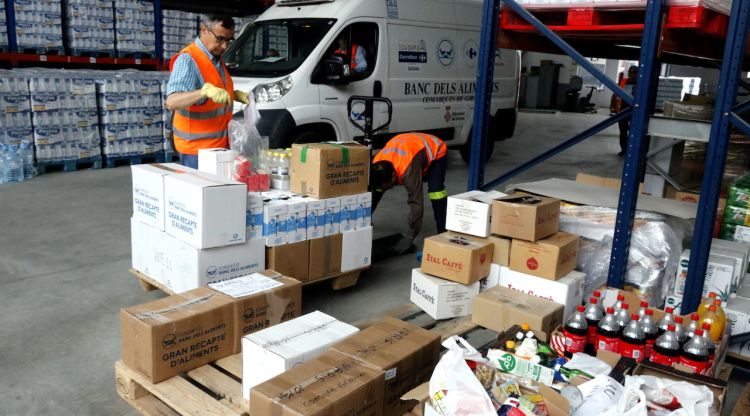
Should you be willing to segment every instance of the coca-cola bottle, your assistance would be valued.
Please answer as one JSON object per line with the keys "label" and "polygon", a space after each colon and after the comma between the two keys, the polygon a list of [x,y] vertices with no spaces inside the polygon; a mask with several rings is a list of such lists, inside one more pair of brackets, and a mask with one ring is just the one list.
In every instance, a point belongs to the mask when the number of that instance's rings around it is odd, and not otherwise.
{"label": "coca-cola bottle", "polygon": [[687,336],[690,338],[692,338],[696,329],[700,328],[699,315],[696,313],[692,313],[690,316],[690,322],[686,330]]}
{"label": "coca-cola bottle", "polygon": [[704,321],[702,327],[704,334],[703,336],[709,353],[709,367],[711,367],[715,358],[716,350],[716,344],[710,337],[711,324]]}
{"label": "coca-cola bottle", "polygon": [[641,301],[640,303],[640,307],[638,313],[642,320],[645,315],[647,310],[648,310],[648,306],[649,306],[647,301]]}
{"label": "coca-cola bottle", "polygon": [[680,316],[674,317],[675,323],[675,333],[681,345],[684,345],[689,338],[685,329],[683,325],[684,319]]}
{"label": "coca-cola bottle", "polygon": [[599,299],[596,297],[591,297],[589,303],[584,312],[585,317],[588,325],[588,329],[585,352],[591,355],[595,352],[596,337],[599,323],[604,318],[604,310],[599,303]]}
{"label": "coca-cola bottle", "polygon": [[657,324],[659,331],[660,335],[664,333],[667,329],[669,324],[675,324],[674,315],[673,317],[674,308],[670,307],[666,307],[665,312],[666,312],[664,316]]}
{"label": "coca-cola bottle", "polygon": [[622,329],[632,320],[631,315],[629,311],[629,303],[622,303],[622,308],[618,311],[616,311],[616,320]]}
{"label": "coca-cola bottle", "polygon": [[598,299],[600,304],[602,304],[601,299],[601,291],[597,290],[595,290],[592,292],[592,296],[597,298]]}
{"label": "coca-cola bottle", "polygon": [[708,348],[704,340],[704,331],[701,327],[695,330],[695,336],[685,343],[682,349],[679,362],[683,365],[692,368],[696,374],[704,374],[709,367],[709,355]]}
{"label": "coca-cola bottle", "polygon": [[621,356],[632,358],[639,362],[644,358],[644,353],[646,341],[646,335],[639,321],[639,316],[636,314],[632,314],[630,322],[623,329],[619,349]]}
{"label": "coca-cola bottle", "polygon": [[614,306],[615,312],[616,315],[622,308],[622,304],[625,302],[625,298],[624,295],[620,294],[618,294],[616,302]]}
{"label": "coca-cola bottle", "polygon": [[579,305],[576,309],[576,311],[565,324],[563,332],[565,336],[566,348],[566,353],[571,355],[578,352],[584,352],[586,345],[588,330],[588,324],[584,314],[585,308]]}
{"label": "coca-cola bottle", "polygon": [[645,309],[645,315],[641,315],[640,323],[644,330],[646,337],[646,345],[644,353],[644,358],[648,358],[650,355],[653,348],[658,337],[658,328],[655,323],[653,319],[653,310],[649,309]]}
{"label": "coca-cola bottle", "polygon": [[620,327],[616,320],[613,307],[608,307],[606,316],[599,322],[595,347],[596,351],[601,349],[612,352],[619,353],[619,346],[620,340],[619,336],[620,332]]}
{"label": "coca-cola bottle", "polygon": [[669,324],[667,329],[662,335],[657,338],[649,359],[655,363],[671,367],[674,363],[679,362],[680,354],[680,344],[674,332],[675,328],[675,324]]}

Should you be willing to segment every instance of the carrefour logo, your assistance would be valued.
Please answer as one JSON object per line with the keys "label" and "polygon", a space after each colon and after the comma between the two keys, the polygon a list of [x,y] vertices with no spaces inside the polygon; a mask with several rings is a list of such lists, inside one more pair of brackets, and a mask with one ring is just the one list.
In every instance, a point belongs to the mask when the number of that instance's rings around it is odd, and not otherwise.
{"label": "carrefour logo", "polygon": [[453,43],[447,39],[442,39],[438,45],[437,53],[439,62],[443,67],[447,67],[451,65],[454,59],[455,52]]}

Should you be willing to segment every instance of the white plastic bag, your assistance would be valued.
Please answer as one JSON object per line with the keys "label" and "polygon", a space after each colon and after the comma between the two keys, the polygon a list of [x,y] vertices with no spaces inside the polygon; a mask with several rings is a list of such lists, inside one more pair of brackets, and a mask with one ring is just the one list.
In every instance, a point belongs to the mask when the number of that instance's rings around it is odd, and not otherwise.
{"label": "white plastic bag", "polygon": [[447,416],[493,416],[497,414],[486,391],[467,364],[465,360],[471,360],[483,363],[487,362],[478,351],[462,338],[457,336],[452,336],[444,341],[442,345],[448,350],[439,361],[433,373],[429,383],[429,392],[432,403],[438,413]]}
{"label": "white plastic bag", "polygon": [[667,416],[709,416],[709,411],[713,403],[713,393],[705,386],[697,385],[684,381],[679,381],[664,379],[652,376],[628,376],[625,380],[625,391],[621,397],[616,408],[606,412],[603,416],[623,415],[628,416],[647,416],[646,402],[651,402],[661,406],[667,406],[675,399],[682,407],[668,414]]}

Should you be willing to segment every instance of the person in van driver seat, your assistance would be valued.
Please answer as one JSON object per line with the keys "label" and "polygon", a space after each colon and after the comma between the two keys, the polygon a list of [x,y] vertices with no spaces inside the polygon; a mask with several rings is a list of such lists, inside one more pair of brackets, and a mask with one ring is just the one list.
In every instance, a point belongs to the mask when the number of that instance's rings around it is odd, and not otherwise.
{"label": "person in van driver seat", "polygon": [[348,47],[348,40],[346,34],[342,34],[337,40],[338,48],[333,52],[334,56],[341,58],[344,63],[347,64],[347,57],[350,57],[349,67],[352,73],[364,73],[367,69],[367,64],[365,51],[363,47],[355,43],[352,43],[350,51]]}
{"label": "person in van driver seat", "polygon": [[198,167],[198,150],[204,148],[228,148],[228,124],[232,117],[233,100],[246,104],[249,100],[248,93],[234,89],[232,79],[222,58],[223,54],[234,39],[234,21],[231,17],[211,14],[205,16],[201,23],[199,36],[170,60],[171,75],[167,85],[167,93],[166,108],[174,112],[173,129],[175,150],[179,153],[181,164],[194,168]]}
{"label": "person in van driver seat", "polygon": [[393,249],[398,253],[403,253],[410,249],[421,228],[424,208],[423,191],[423,182],[427,181],[428,195],[431,202],[438,234],[445,232],[447,205],[447,193],[445,189],[445,181],[447,166],[447,145],[434,135],[413,132],[396,135],[377,153],[372,162],[370,178],[373,195],[372,210],[375,210],[384,193],[397,184],[404,185],[408,194],[409,213],[408,217],[409,233],[400,240]]}

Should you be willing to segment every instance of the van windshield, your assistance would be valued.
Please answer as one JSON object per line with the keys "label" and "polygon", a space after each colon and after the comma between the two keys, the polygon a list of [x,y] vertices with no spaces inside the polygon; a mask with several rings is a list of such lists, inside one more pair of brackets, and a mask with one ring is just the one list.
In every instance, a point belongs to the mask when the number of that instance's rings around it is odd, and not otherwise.
{"label": "van windshield", "polygon": [[242,33],[238,40],[234,42],[224,55],[224,59],[232,76],[261,77],[269,78],[287,75],[297,69],[308,56],[334,24],[336,19],[287,19],[285,20],[272,20],[256,22]]}

